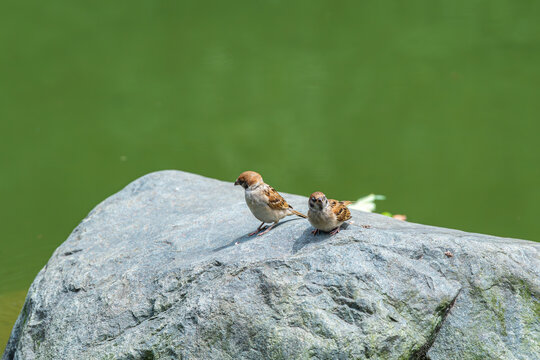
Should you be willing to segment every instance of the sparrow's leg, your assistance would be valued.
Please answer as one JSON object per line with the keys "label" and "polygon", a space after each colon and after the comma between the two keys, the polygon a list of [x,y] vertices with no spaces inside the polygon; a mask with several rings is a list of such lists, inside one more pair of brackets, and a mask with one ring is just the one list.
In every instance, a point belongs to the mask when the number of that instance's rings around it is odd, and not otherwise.
{"label": "sparrow's leg", "polygon": [[258,234],[257,236],[260,236],[265,234],[271,230],[277,223],[276,221],[275,223],[274,223],[271,225],[264,231]]}
{"label": "sparrow's leg", "polygon": [[334,235],[340,231],[340,227],[338,225],[338,227],[331,231],[330,234],[330,235]]}
{"label": "sparrow's leg", "polygon": [[316,229],[311,232],[314,236],[315,236],[319,234],[320,230],[318,229]]}
{"label": "sparrow's leg", "polygon": [[263,229],[267,227],[265,225],[264,227],[262,226],[266,223],[263,222],[254,232],[248,234],[248,236],[252,236],[254,235]]}

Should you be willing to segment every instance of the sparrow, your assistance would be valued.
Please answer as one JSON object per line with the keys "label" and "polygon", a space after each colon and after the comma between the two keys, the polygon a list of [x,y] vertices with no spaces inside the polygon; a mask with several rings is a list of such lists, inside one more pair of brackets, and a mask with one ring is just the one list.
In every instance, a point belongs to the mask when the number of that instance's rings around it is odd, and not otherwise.
{"label": "sparrow", "polygon": [[332,199],[327,199],[325,195],[321,192],[315,192],[310,195],[309,201],[308,220],[315,229],[312,233],[316,235],[321,231],[329,232],[332,236],[340,231],[340,226],[347,220],[351,219],[351,214],[347,206],[353,202],[349,201],[339,201]]}
{"label": "sparrow", "polygon": [[[248,206],[253,215],[262,223],[255,231],[249,234],[250,237],[262,230],[265,230],[257,235],[260,236],[268,232],[283,218],[290,215],[296,215],[306,219],[307,216],[293,209],[275,189],[263,182],[261,175],[253,171],[245,171],[239,175],[234,184],[235,185],[241,185],[245,190],[245,199]],[[266,229],[265,223],[274,223]]]}

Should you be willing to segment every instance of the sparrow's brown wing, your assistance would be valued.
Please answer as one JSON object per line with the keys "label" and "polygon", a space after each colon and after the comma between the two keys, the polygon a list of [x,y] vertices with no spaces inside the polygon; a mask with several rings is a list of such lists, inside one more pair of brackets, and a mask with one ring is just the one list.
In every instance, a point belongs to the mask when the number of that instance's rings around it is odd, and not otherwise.
{"label": "sparrow's brown wing", "polygon": [[351,218],[351,214],[348,208],[346,207],[352,202],[348,201],[339,201],[331,199],[329,201],[329,205],[330,205],[333,213],[335,214],[338,221],[343,222],[350,219]]}
{"label": "sparrow's brown wing", "polygon": [[286,210],[292,208],[276,190],[269,186],[265,189],[264,193],[267,197],[268,199],[268,203],[270,208],[276,210]]}

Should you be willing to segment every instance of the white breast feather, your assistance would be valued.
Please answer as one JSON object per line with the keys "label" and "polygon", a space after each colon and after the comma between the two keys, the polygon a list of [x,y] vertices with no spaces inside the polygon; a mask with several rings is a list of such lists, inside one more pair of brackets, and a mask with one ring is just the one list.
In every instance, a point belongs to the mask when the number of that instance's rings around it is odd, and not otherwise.
{"label": "white breast feather", "polygon": [[245,194],[245,199],[248,206],[252,213],[256,218],[262,222],[269,223],[277,222],[288,214],[288,212],[284,210],[277,210],[273,209],[268,206],[268,200],[264,192],[264,187],[266,184],[264,186],[260,186],[253,190],[246,189]]}

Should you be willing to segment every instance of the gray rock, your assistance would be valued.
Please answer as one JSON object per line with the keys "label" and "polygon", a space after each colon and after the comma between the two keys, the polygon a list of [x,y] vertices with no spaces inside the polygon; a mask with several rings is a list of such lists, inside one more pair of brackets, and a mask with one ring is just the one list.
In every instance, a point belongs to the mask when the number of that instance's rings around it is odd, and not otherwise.
{"label": "gray rock", "polygon": [[[56,251],[33,282],[2,359],[364,359],[540,359],[540,243],[474,234],[398,221],[381,215],[352,211],[354,222],[335,236],[312,236],[307,220],[289,217],[264,237],[250,237],[246,235],[259,225],[244,203],[242,189],[231,184],[177,171],[163,171],[142,177],[97,206]],[[284,195],[298,211],[306,211],[307,201],[303,196]]]}

